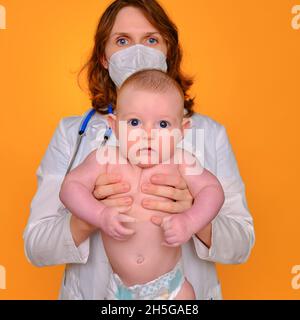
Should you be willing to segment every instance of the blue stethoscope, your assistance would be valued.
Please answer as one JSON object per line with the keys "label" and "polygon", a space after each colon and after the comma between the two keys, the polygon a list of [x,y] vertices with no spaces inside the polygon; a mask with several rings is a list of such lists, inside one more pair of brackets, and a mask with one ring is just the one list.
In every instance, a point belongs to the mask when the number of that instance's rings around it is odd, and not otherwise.
{"label": "blue stethoscope", "polygon": [[[93,115],[96,113],[96,110],[93,108],[89,110],[89,111],[82,121],[79,129],[76,143],[74,151],[69,165],[67,169],[66,174],[71,170],[73,164],[78,152],[80,145],[88,124]],[[101,143],[101,147],[105,146],[106,143],[109,139],[112,133],[112,129],[109,127],[107,127],[102,141]],[[113,113],[113,109],[111,104],[109,104],[108,107],[108,114],[112,114]]]}

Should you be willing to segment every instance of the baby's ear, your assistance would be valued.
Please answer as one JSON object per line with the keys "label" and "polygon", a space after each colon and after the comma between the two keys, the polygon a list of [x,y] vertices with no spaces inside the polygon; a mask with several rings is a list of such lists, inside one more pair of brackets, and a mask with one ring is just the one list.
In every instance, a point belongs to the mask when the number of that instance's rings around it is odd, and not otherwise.
{"label": "baby's ear", "polygon": [[189,118],[183,118],[182,123],[182,128],[183,130],[188,129],[191,127],[191,119]]}
{"label": "baby's ear", "polygon": [[107,120],[110,128],[115,132],[116,124],[116,115],[112,114],[108,114],[107,116]]}

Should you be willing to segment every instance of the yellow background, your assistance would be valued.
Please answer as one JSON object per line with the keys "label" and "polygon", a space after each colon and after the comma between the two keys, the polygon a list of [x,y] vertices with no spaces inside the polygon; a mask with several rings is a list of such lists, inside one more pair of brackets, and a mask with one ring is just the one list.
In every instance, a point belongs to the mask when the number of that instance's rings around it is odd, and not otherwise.
{"label": "yellow background", "polygon": [[[300,264],[300,248],[299,233],[300,219],[298,202],[299,198],[299,119],[300,30],[295,30],[291,27],[292,7],[300,2],[284,0],[216,0],[160,0],[179,28],[180,36],[184,49],[184,70],[197,77],[193,92],[197,98],[197,111],[208,115],[226,126],[246,187],[247,201],[255,222],[256,244],[247,264],[231,266],[217,265],[225,299],[300,299],[300,291],[292,288],[292,267]],[[30,202],[36,190],[36,170],[57,124],[62,117],[81,114],[89,108],[90,104],[87,94],[79,89],[76,82],[76,73],[85,61],[90,50],[97,21],[109,1],[91,0],[43,0],[0,0],[7,10],[7,30],[0,30],[0,101],[1,111],[0,130],[1,154],[0,265],[5,266],[7,274],[7,290],[0,290],[0,299],[57,299],[63,266],[38,268],[29,264],[24,256],[22,234],[28,218]]]}

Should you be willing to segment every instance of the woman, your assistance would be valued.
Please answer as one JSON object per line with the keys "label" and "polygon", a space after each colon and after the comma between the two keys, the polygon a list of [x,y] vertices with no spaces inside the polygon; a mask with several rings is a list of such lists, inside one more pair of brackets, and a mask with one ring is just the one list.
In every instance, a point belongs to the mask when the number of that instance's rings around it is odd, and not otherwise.
{"label": "woman", "polygon": [[[197,299],[220,299],[222,295],[215,268],[215,262],[232,264],[246,262],[254,242],[253,222],[247,207],[244,188],[225,128],[208,117],[192,113],[193,100],[189,98],[187,91],[192,84],[191,80],[183,76],[180,70],[181,54],[176,28],[159,4],[154,0],[116,0],[108,7],[100,20],[95,37],[95,46],[91,57],[87,64],[89,87],[93,106],[97,111],[90,123],[86,134],[73,166],[78,165],[97,145],[97,136],[103,136],[105,129],[105,119],[103,114],[107,114],[107,105],[115,102],[121,68],[117,73],[113,72],[114,66],[110,60],[114,53],[139,45],[158,50],[166,56],[168,74],[178,81],[185,93],[186,99],[185,108],[192,117],[193,128],[203,129],[205,133],[204,147],[205,167],[217,176],[223,187],[225,194],[225,202],[217,217],[206,227],[196,233],[190,241],[183,246],[183,258],[186,277],[193,286]],[[105,299],[106,289],[111,271],[99,234],[94,227],[76,218],[61,205],[58,194],[74,148],[81,117],[69,117],[61,120],[56,130],[44,157],[37,171],[38,181],[38,189],[31,205],[31,214],[24,235],[26,255],[30,262],[38,266],[66,264],[65,272],[60,293],[60,299]],[[183,211],[191,207],[193,200],[183,180],[178,181],[171,176],[152,176],[153,184],[144,187],[145,199],[142,205],[146,208],[174,213]],[[122,197],[122,192],[126,192],[130,187],[120,176],[99,176],[93,195],[108,206],[118,206],[124,213],[133,200]],[[146,201],[147,193],[170,199],[168,201]],[[153,219],[153,223],[160,224],[159,219]]]}

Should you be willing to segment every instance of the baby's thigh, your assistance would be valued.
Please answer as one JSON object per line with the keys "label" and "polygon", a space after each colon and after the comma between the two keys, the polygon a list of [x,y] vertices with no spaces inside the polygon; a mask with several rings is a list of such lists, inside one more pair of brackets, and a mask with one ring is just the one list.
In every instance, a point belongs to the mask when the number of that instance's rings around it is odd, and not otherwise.
{"label": "baby's thigh", "polygon": [[176,300],[195,300],[196,298],[194,290],[191,284],[185,278],[185,280],[179,292],[175,298],[173,299]]}

